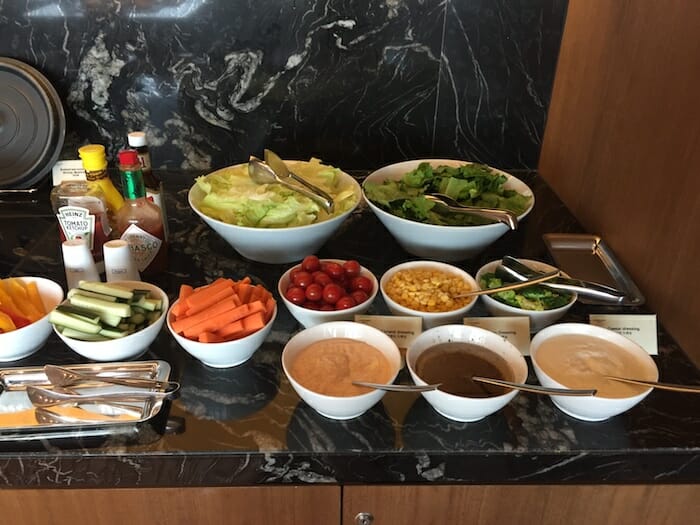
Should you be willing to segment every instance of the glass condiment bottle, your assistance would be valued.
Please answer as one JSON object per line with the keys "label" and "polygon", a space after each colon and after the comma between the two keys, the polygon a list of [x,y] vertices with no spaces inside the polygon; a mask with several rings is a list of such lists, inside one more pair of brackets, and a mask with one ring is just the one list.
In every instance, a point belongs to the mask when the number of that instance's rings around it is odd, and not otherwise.
{"label": "glass condiment bottle", "polygon": [[103,251],[103,244],[109,240],[112,229],[108,218],[106,198],[100,187],[89,185],[87,181],[77,180],[72,180],[63,182],[53,188],[50,195],[51,204],[58,221],[61,241],[79,239],[85,239],[91,251],[97,268],[100,273],[104,272]]}
{"label": "glass condiment bottle", "polygon": [[153,173],[150,153],[145,132],[141,131],[128,132],[128,145],[137,152],[141,167],[146,193],[146,198],[150,200],[160,207],[163,218],[164,229],[167,239],[168,233],[168,227],[163,188],[162,181]]}
{"label": "glass condiment bottle", "polygon": [[117,213],[115,220],[115,226],[120,238],[128,242],[133,258],[142,277],[149,278],[165,271],[167,267],[167,242],[165,236],[161,211],[159,207],[146,198],[142,173],[136,150],[123,150],[118,153],[119,167],[125,200],[125,204]]}
{"label": "glass condiment bottle", "polygon": [[107,160],[104,146],[96,144],[89,144],[78,149],[78,152],[85,170],[88,184],[92,186],[99,186],[104,194],[106,201],[110,218],[113,218],[118,210],[124,205],[124,200],[121,194],[114,185],[109,176],[107,170]]}

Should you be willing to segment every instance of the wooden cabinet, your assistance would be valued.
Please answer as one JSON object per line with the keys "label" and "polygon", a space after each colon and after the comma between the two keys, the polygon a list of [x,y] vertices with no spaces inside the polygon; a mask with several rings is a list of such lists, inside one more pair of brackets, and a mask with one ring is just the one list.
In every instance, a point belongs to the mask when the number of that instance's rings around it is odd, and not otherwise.
{"label": "wooden cabinet", "polygon": [[589,486],[529,485],[463,486],[352,486],[343,488],[343,525],[356,525],[356,515],[361,512],[371,513],[373,517],[372,525],[492,525],[672,525],[693,523],[700,512],[700,485],[593,485]]}
{"label": "wooden cabinet", "polygon": [[450,486],[334,486],[94,489],[0,489],[0,507],[6,520],[18,525],[157,525],[161,524],[174,525],[358,525],[357,516],[361,511],[372,515],[371,525],[674,525],[693,523],[700,511],[700,485],[585,485],[572,486],[544,485]]}
{"label": "wooden cabinet", "polygon": [[0,505],[4,521],[18,525],[197,525],[201,524],[224,525],[330,525],[340,523],[341,488],[337,486],[316,486],[288,487],[157,488],[109,489],[16,489],[0,490]]}

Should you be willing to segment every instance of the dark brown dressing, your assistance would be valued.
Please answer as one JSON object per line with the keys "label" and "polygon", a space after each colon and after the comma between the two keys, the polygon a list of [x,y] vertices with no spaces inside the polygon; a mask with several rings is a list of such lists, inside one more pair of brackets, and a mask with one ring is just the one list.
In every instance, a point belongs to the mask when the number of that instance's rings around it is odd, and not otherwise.
{"label": "dark brown dressing", "polygon": [[501,395],[510,390],[502,387],[476,382],[471,379],[472,375],[490,378],[513,381],[513,374],[510,367],[505,360],[491,351],[481,346],[462,342],[449,342],[439,344],[429,348],[420,355],[416,362],[416,372],[423,381],[430,384],[441,383],[439,390],[452,394],[465,397],[489,397]]}

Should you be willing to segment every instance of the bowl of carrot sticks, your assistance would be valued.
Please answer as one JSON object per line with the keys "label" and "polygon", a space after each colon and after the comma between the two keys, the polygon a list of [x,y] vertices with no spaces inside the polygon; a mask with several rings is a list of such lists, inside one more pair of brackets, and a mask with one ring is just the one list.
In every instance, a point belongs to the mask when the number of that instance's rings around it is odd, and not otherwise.
{"label": "bowl of carrot sticks", "polygon": [[263,343],[271,329],[277,314],[277,304],[270,291],[261,284],[253,284],[249,276],[237,281],[229,278],[220,278],[206,285],[195,287],[185,284],[181,285],[177,299],[170,308],[167,317],[167,326],[174,338],[183,349],[194,357],[210,367],[221,368],[232,367],[246,362]]}

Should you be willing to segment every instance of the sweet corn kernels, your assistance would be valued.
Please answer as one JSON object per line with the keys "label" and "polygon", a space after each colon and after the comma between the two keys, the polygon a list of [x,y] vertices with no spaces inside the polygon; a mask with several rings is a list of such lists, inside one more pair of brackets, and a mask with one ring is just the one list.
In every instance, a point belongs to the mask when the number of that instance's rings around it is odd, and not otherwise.
{"label": "sweet corn kernels", "polygon": [[458,275],[435,269],[409,269],[399,271],[388,280],[385,289],[387,296],[402,306],[422,312],[443,312],[455,310],[463,307],[473,301],[473,297],[457,298],[453,297],[472,290],[470,284]]}

